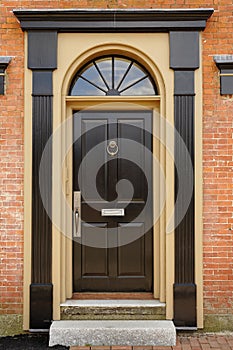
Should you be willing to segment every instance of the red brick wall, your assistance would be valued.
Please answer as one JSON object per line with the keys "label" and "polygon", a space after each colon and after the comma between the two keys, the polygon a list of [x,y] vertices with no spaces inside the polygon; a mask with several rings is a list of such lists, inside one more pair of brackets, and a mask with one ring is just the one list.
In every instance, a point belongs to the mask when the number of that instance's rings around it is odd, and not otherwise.
{"label": "red brick wall", "polygon": [[203,134],[204,210],[203,208],[204,224],[204,309],[205,314],[233,314],[233,226],[233,178],[232,174],[233,156],[233,141],[232,137],[233,133],[233,96],[220,96],[219,91],[220,87],[220,83],[218,75],[218,70],[213,62],[213,55],[218,54],[233,54],[233,4],[232,0],[220,0],[219,6],[215,6],[213,2],[205,3],[205,6],[213,6],[216,10],[203,35],[203,87],[204,91]]}
{"label": "red brick wall", "polygon": [[4,313],[22,313],[23,247],[23,94],[23,66],[24,58],[23,35],[15,18],[11,11],[15,8],[72,8],[115,7],[128,8],[137,7],[170,8],[215,7],[215,13],[210,20],[203,34],[203,78],[204,98],[203,109],[204,181],[204,301],[205,313],[224,314],[232,313],[233,295],[233,230],[232,206],[233,196],[233,178],[232,174],[233,160],[232,140],[233,96],[220,96],[218,71],[213,61],[213,54],[233,54],[233,0],[214,0],[210,1],[194,0],[107,0],[85,0],[79,1],[63,0],[59,1],[51,0],[21,0],[2,0],[0,7],[0,55],[14,56],[8,70],[7,96],[0,96],[0,240],[0,268],[1,272],[0,285],[1,307]]}
{"label": "red brick wall", "polygon": [[[0,7],[0,56],[10,55],[14,57],[8,69],[6,96],[0,96],[0,308],[4,309],[1,313],[12,314],[18,314],[22,313],[23,260],[23,178],[24,174],[23,139],[24,135],[23,122],[23,74],[24,54],[23,37],[18,24],[10,11],[9,7]],[[6,1],[6,3],[13,6],[13,3]]]}

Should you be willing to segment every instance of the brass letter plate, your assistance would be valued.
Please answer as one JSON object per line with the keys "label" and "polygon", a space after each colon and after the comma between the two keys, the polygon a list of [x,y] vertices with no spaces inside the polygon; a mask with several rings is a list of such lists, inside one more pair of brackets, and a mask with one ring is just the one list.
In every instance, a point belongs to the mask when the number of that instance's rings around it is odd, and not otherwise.
{"label": "brass letter plate", "polygon": [[101,215],[104,216],[124,216],[125,214],[125,213],[124,209],[102,209],[101,211]]}

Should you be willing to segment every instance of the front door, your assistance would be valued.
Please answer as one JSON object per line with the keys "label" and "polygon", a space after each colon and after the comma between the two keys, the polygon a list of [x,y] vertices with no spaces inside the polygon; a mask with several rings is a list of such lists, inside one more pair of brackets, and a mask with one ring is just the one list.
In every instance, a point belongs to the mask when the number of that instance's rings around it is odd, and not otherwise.
{"label": "front door", "polygon": [[74,219],[73,270],[73,292],[87,291],[94,292],[123,292],[152,291],[152,277],[153,271],[152,254],[153,250],[152,219],[152,141],[151,133],[152,127],[152,111],[83,111],[73,113],[73,135],[74,139],[73,156],[73,190],[81,193],[80,205],[81,209],[81,219],[78,226]]}

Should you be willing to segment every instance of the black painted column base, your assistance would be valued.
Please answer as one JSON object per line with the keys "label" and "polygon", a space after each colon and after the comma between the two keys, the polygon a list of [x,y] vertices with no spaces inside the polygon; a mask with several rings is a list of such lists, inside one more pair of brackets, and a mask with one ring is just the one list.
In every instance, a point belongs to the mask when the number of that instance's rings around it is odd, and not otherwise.
{"label": "black painted column base", "polygon": [[52,314],[53,288],[53,284],[31,284],[30,287],[30,330],[45,330],[49,329],[52,321]]}
{"label": "black painted column base", "polygon": [[174,323],[176,327],[197,327],[196,312],[196,285],[191,283],[190,284],[186,283],[188,284],[174,284]]}

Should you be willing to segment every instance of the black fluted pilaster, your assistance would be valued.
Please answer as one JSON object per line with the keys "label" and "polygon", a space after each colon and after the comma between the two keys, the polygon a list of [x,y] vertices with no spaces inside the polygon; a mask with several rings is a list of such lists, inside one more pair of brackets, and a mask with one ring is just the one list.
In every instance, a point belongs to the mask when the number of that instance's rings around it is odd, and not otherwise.
{"label": "black fluted pilaster", "polygon": [[[53,70],[56,69],[57,59],[57,33],[53,31],[28,32],[28,68],[32,70],[32,172],[32,270],[30,290],[30,329],[49,329],[52,320],[53,306],[52,263],[52,224],[50,219],[52,216],[52,141],[47,148],[46,161],[46,166],[41,169],[41,159],[46,146],[49,139],[52,134],[53,106]],[[43,186],[43,202],[41,195],[40,182]]]}

